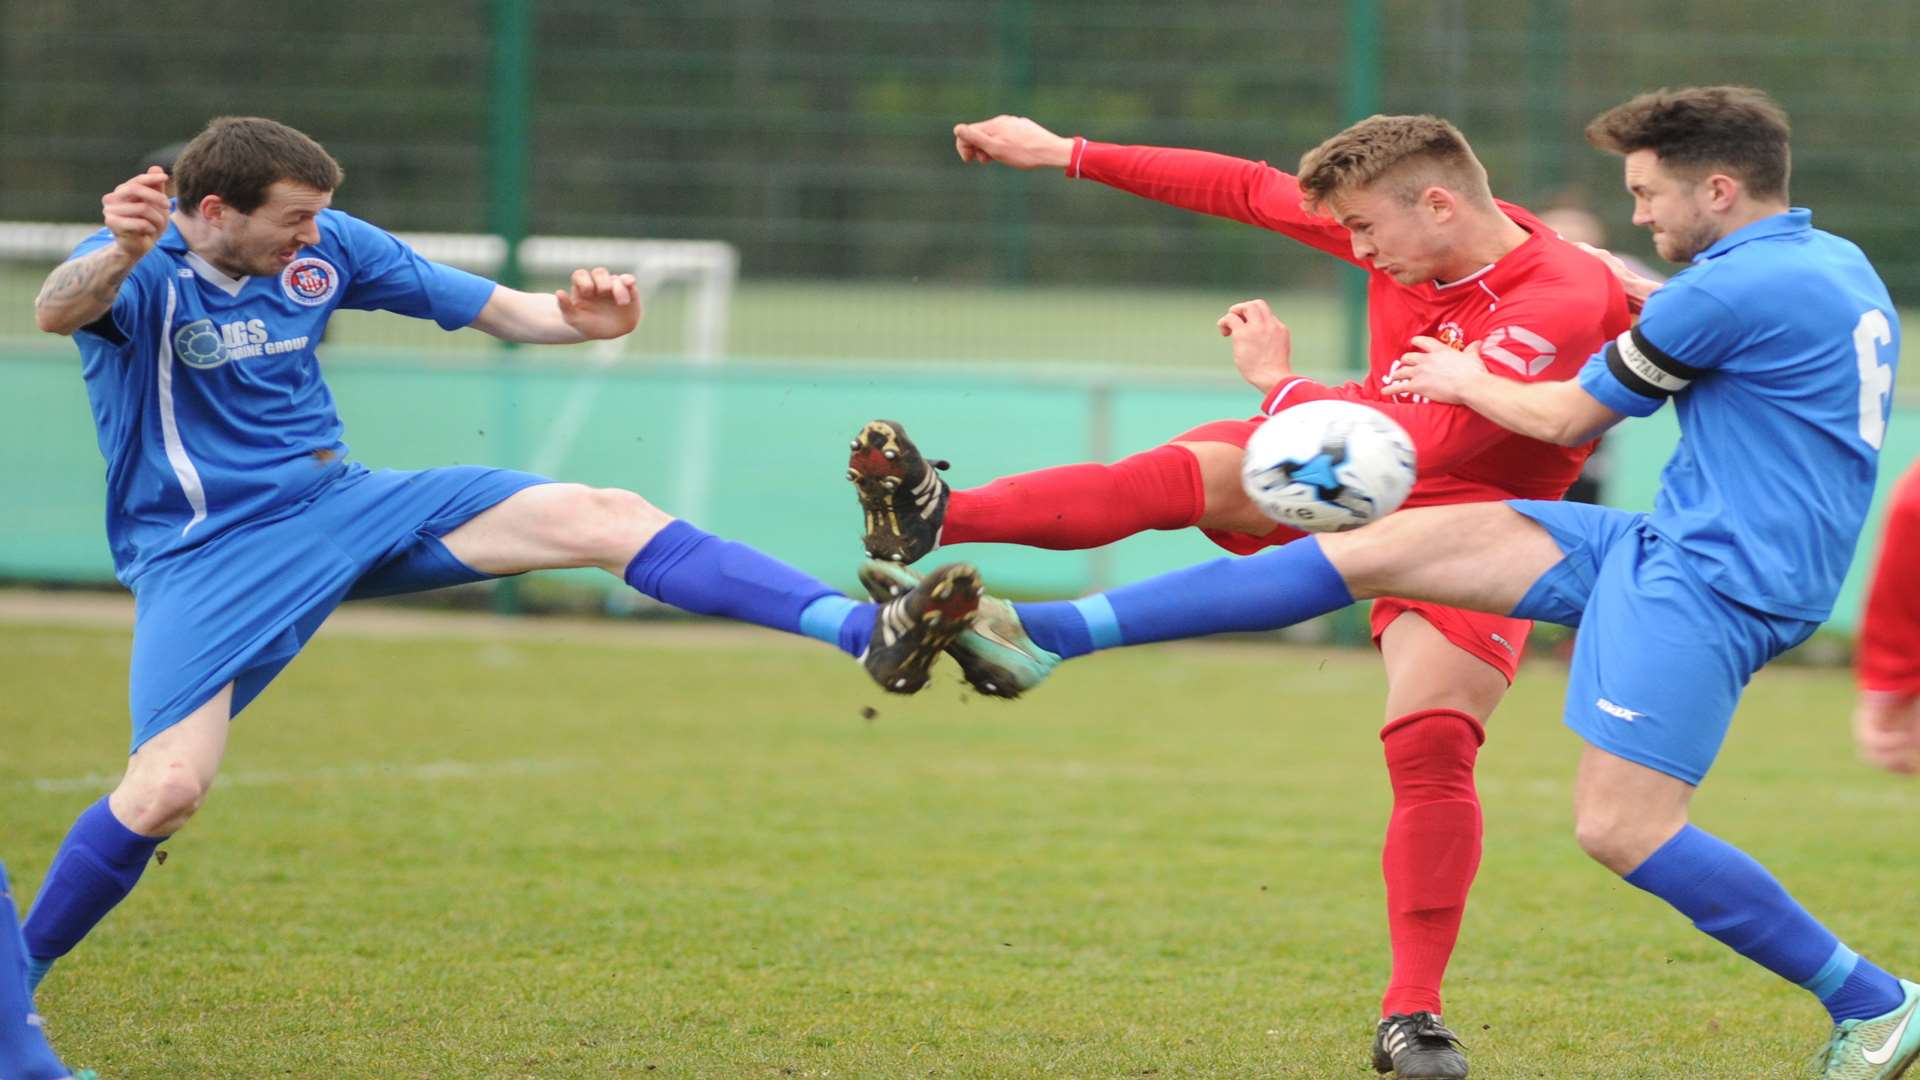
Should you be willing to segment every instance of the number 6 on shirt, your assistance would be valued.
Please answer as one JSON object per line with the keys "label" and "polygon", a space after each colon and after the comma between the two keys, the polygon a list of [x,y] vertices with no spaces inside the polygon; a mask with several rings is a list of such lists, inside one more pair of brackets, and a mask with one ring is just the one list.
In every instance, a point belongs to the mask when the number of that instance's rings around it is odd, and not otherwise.
{"label": "number 6 on shirt", "polygon": [[1859,402],[1859,435],[1874,450],[1881,449],[1887,426],[1887,417],[1882,401],[1890,397],[1893,386],[1893,371],[1891,366],[1880,359],[1878,347],[1892,345],[1892,330],[1885,313],[1877,309],[1870,309],[1861,316],[1853,331],[1853,337],[1861,382]]}

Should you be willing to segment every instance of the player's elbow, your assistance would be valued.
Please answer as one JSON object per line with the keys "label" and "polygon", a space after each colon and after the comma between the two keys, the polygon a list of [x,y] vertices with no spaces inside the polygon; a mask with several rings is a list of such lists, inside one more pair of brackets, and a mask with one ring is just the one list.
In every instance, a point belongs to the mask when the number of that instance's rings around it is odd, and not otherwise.
{"label": "player's elbow", "polygon": [[42,332],[64,336],[70,336],[80,328],[62,316],[62,313],[56,312],[43,305],[35,304],[35,325]]}

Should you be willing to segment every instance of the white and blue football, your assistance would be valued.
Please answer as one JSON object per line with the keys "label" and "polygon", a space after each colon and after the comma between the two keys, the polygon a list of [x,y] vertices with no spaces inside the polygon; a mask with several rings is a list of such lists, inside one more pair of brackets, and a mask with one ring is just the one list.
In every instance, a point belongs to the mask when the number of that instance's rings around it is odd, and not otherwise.
{"label": "white and blue football", "polygon": [[1266,515],[1279,523],[1312,532],[1342,531],[1363,526],[1401,507],[1415,481],[1415,449],[1405,429],[1386,415],[1362,404],[1341,400],[1319,400],[1289,408],[1263,423],[1248,441],[1243,462],[1242,481],[1247,495]]}

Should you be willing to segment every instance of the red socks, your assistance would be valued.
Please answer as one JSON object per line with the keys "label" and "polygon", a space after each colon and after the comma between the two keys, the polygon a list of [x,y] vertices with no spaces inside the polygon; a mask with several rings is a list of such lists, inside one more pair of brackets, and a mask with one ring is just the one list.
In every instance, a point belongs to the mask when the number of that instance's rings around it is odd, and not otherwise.
{"label": "red socks", "polygon": [[1143,531],[1182,529],[1196,524],[1204,508],[1204,488],[1197,459],[1187,449],[1169,444],[1108,464],[1078,464],[1007,476],[977,488],[952,491],[939,543],[996,542],[1059,550],[1077,550],[1102,546]]}
{"label": "red socks", "polygon": [[1437,709],[1409,714],[1387,724],[1381,735],[1395,800],[1382,855],[1394,968],[1382,1005],[1382,1015],[1423,1011],[1442,1013],[1440,986],[1457,939],[1467,896],[1482,855],[1482,815],[1472,776],[1478,748],[1485,738],[1480,722],[1460,711]]}

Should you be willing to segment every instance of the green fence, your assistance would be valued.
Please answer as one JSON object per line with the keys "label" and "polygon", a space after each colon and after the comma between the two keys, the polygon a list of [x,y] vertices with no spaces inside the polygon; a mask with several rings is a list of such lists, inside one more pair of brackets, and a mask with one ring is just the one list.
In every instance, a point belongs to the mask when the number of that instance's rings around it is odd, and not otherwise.
{"label": "green fence", "polygon": [[[1252,412],[1251,393],[1223,382],[1068,372],[1048,375],[954,366],[891,376],[867,365],[738,364],[716,368],[661,362],[594,373],[563,361],[464,368],[397,361],[335,365],[330,375],[356,458],[376,465],[410,468],[466,463],[542,467],[557,477],[639,490],[664,507],[725,535],[753,542],[833,582],[849,586],[860,554],[858,509],[843,477],[848,436],[867,418],[883,415],[909,421],[918,441],[956,462],[950,478],[963,485],[1042,465],[1113,457],[1156,444],[1199,422]],[[0,577],[108,581],[112,575],[102,527],[102,465],[75,359],[58,345],[0,358],[0,457],[13,465],[0,473],[0,506],[8,507]],[[1201,536],[1190,532],[1147,534],[1097,552],[1045,552],[998,546],[955,546],[950,553],[979,562],[996,588],[1026,594],[1073,594],[1219,555]],[[1650,420],[1630,421],[1608,437],[1612,503],[1645,509],[1676,432],[1669,409]],[[1920,452],[1920,413],[1897,417],[1889,432],[1883,488]],[[1856,566],[1835,623],[1849,628],[1856,616],[1862,567]],[[582,572],[579,583],[611,588],[611,578]]]}
{"label": "green fence", "polygon": [[1334,267],[1270,236],[1044,176],[962,166],[951,151],[950,125],[1006,110],[1108,140],[1196,145],[1289,165],[1360,107],[1445,114],[1463,126],[1487,162],[1499,193],[1538,205],[1566,196],[1596,203],[1628,249],[1647,254],[1645,235],[1629,226],[1616,161],[1583,145],[1584,121],[1632,93],[1663,84],[1729,81],[1765,86],[1795,115],[1795,198],[1818,209],[1818,222],[1862,242],[1904,304],[1920,299],[1920,98],[1906,72],[1920,47],[1920,7],[1907,0],[1812,4],[1786,0],[1629,0],[1582,4],[1569,0],[1345,0],[1339,3],[1107,0],[544,0],[344,0],[304,6],[205,0],[189,49],[174,26],[138,0],[7,0],[0,4],[0,219],[85,220],[146,149],[187,137],[218,112],[275,115],[319,137],[347,166],[339,204],[395,229],[474,232],[522,220],[531,233],[716,238],[739,245],[747,277],[1217,286],[1252,295],[1280,284],[1331,286]]}

